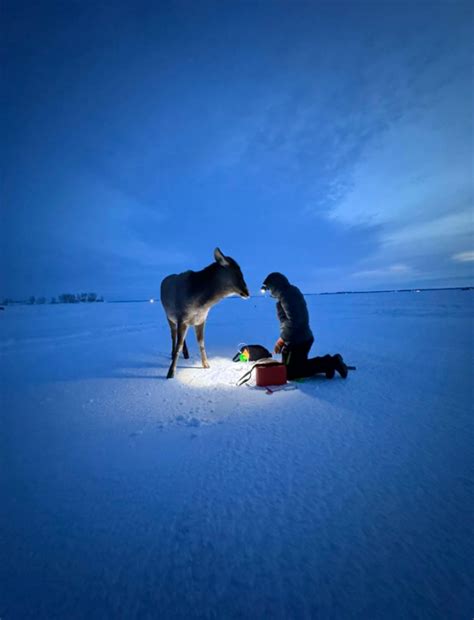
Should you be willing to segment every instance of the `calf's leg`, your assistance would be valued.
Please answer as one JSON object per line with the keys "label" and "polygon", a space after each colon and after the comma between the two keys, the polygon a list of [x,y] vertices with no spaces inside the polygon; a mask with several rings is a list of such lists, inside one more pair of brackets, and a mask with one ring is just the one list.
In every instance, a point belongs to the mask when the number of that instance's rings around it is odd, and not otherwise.
{"label": "calf's leg", "polygon": [[203,368],[210,368],[205,349],[204,340],[204,329],[205,323],[195,326],[195,330],[197,341],[199,345]]}
{"label": "calf's leg", "polygon": [[173,378],[174,376],[178,358],[183,346],[186,334],[188,327],[186,324],[178,322],[177,327],[177,343],[173,353],[173,357],[172,362],[168,370],[167,379]]}
{"label": "calf's leg", "polygon": [[174,323],[169,319],[168,318],[169,327],[170,325],[171,334],[172,346],[171,357],[173,360],[174,352],[176,347],[177,337],[177,328],[175,323]]}
{"label": "calf's leg", "polygon": [[[175,323],[173,323],[169,318],[168,321],[171,330],[172,348],[171,354],[171,358],[173,358],[174,352],[177,342],[177,328]],[[185,359],[189,359],[189,354],[186,342],[186,339],[183,344],[183,356]]]}

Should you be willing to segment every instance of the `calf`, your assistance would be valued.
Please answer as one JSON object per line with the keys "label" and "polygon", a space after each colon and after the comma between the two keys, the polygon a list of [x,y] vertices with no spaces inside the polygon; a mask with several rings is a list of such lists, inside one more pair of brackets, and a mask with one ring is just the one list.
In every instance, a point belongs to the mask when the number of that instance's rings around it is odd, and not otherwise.
{"label": "calf", "polygon": [[249,298],[249,293],[240,268],[236,261],[230,257],[224,256],[218,247],[214,252],[215,262],[200,271],[187,271],[180,274],[169,275],[161,282],[161,301],[165,310],[171,331],[172,345],[172,361],[167,375],[168,379],[174,377],[177,362],[181,349],[185,358],[189,357],[185,339],[188,328],[194,326],[197,339],[200,349],[203,368],[209,368],[204,342],[204,327],[210,308],[224,298],[235,294],[245,298]]}

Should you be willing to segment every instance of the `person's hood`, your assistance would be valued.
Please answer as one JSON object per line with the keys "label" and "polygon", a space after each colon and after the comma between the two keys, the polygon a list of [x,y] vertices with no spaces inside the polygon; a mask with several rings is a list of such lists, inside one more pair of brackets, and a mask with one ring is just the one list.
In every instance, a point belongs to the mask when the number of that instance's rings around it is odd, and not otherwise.
{"label": "person's hood", "polygon": [[273,272],[267,276],[263,283],[263,288],[268,290],[273,297],[280,298],[281,294],[286,288],[290,286],[289,280],[282,274],[278,272]]}

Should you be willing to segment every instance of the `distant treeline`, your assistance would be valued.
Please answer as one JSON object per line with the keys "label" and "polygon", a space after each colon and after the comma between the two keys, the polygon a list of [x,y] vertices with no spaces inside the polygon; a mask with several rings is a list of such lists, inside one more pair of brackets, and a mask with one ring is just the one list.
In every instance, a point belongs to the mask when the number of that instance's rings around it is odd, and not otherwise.
{"label": "distant treeline", "polygon": [[48,300],[45,296],[39,297],[31,296],[26,300],[18,301],[7,298],[2,301],[2,305],[5,306],[18,303],[23,304],[34,305],[66,303],[86,303],[103,302],[104,300],[103,296],[99,296],[95,293],[91,292],[92,293],[82,293],[76,294],[68,293],[64,293],[57,297],[52,297]]}

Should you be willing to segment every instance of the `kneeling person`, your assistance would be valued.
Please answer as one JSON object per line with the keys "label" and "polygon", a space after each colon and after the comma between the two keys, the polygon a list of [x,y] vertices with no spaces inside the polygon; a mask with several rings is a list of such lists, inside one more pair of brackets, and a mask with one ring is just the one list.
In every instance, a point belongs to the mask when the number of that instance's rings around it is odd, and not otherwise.
{"label": "kneeling person", "polygon": [[272,297],[277,299],[276,309],[280,325],[280,336],[275,344],[274,353],[282,353],[282,361],[287,367],[288,380],[312,376],[316,374],[324,374],[328,378],[333,379],[336,370],[343,378],[347,377],[348,369],[340,354],[312,358],[308,359],[308,355],[314,340],[309,324],[309,317],[306,302],[300,290],[289,282],[283,274],[275,272],[267,276],[262,286],[262,292],[269,291]]}

